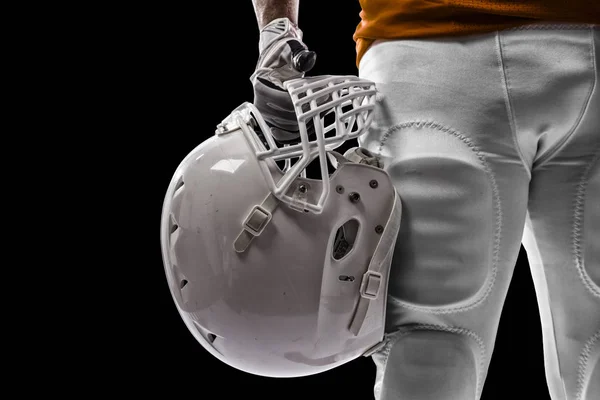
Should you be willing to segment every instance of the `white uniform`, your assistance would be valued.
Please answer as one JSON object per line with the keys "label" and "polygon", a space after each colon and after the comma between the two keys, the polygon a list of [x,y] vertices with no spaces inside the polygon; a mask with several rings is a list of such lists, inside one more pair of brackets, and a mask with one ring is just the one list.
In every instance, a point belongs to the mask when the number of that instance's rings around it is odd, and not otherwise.
{"label": "white uniform", "polygon": [[375,392],[377,400],[472,400],[480,397],[492,354],[499,320],[521,243],[526,249],[536,289],[543,331],[546,376],[553,400],[591,400],[600,398],[600,34],[599,26],[558,24],[515,29],[462,37],[375,42],[362,58],[359,68],[360,77],[374,81],[384,96],[369,132],[358,139],[361,146],[382,157],[386,169],[403,200],[403,219],[391,268],[387,314],[387,346],[373,356],[377,369]]}

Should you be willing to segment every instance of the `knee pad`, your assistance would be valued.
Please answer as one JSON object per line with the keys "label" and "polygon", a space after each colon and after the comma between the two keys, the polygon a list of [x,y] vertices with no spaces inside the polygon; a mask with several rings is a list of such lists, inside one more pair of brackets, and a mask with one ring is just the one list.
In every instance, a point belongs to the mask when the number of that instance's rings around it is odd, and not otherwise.
{"label": "knee pad", "polygon": [[404,127],[390,135],[386,142],[390,153],[388,172],[402,199],[403,205],[403,222],[396,244],[389,285],[389,294],[399,301],[418,307],[447,307],[474,302],[489,293],[495,275],[500,237],[501,216],[499,192],[494,175],[484,156],[470,140],[460,133],[434,123],[425,123],[424,125]]}
{"label": "knee pad", "polygon": [[483,370],[482,345],[476,336],[472,337],[459,330],[455,332],[434,330],[424,328],[391,334],[388,343],[382,351],[372,356],[377,367],[377,376],[375,390],[379,400],[403,399],[426,400],[456,400],[475,399],[479,395]]}

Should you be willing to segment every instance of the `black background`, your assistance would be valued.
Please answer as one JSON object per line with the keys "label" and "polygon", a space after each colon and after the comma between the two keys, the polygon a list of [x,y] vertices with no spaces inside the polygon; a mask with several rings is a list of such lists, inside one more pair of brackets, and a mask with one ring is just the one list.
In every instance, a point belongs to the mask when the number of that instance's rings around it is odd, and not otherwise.
{"label": "black background", "polygon": [[[258,54],[258,30],[251,0],[210,2],[210,8],[179,6],[169,3],[128,11],[128,28],[126,34],[119,35],[119,45],[110,50],[116,57],[104,62],[105,69],[118,74],[120,90],[111,113],[129,116],[123,127],[136,142],[134,170],[128,170],[129,176],[144,174],[143,200],[137,200],[148,227],[140,252],[149,259],[132,265],[137,280],[131,284],[134,299],[123,305],[131,328],[113,327],[119,342],[118,350],[112,358],[105,382],[118,384],[114,389],[142,395],[162,395],[175,398],[256,399],[264,400],[296,398],[319,399],[372,399],[375,368],[370,358],[361,358],[331,371],[310,377],[287,379],[263,378],[238,371],[212,357],[190,334],[177,312],[169,291],[163,269],[158,230],[163,198],[173,172],[187,153],[214,133],[215,126],[243,101],[252,101],[252,89],[249,78],[254,69]],[[541,331],[536,300],[525,252],[522,248],[502,315],[494,353],[483,393],[482,400],[515,398],[548,399],[543,367]],[[325,2],[301,1],[299,23],[304,33],[304,42],[318,54],[317,64],[309,75],[332,74],[357,74],[353,33],[359,19],[359,1],[332,1]],[[129,187],[128,196],[141,197]],[[327,2],[329,9],[321,8]]]}

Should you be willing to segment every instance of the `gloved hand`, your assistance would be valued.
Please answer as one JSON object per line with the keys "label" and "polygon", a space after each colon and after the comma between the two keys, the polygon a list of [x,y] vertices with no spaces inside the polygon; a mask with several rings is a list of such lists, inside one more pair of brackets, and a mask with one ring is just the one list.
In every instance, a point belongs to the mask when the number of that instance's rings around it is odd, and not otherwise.
{"label": "gloved hand", "polygon": [[280,18],[272,21],[261,30],[259,42],[259,58],[255,71],[250,78],[254,91],[254,104],[270,127],[273,136],[279,143],[295,143],[299,137],[299,130],[296,116],[289,93],[283,87],[284,81],[303,77],[314,66],[316,59],[316,53],[308,50],[307,46],[302,42],[302,31],[286,18]]}

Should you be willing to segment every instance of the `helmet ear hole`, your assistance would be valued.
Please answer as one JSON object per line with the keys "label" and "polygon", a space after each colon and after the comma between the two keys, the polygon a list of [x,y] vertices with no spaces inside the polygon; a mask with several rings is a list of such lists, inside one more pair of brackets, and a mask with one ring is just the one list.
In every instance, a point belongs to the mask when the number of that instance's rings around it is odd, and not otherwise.
{"label": "helmet ear hole", "polygon": [[358,220],[354,219],[350,219],[339,228],[336,233],[332,250],[332,257],[336,260],[340,260],[350,254],[354,247],[360,226]]}

